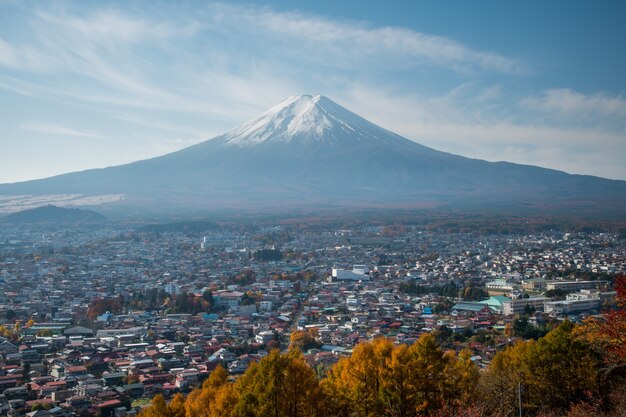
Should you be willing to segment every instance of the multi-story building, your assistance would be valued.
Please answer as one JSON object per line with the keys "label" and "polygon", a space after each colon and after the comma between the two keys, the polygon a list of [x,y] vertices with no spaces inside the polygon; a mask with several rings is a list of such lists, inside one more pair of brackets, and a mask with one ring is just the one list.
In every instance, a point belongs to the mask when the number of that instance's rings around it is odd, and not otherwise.
{"label": "multi-story building", "polygon": [[584,289],[595,289],[608,283],[605,281],[547,281],[546,284],[546,289],[549,290],[577,291]]}
{"label": "multi-story building", "polygon": [[524,312],[524,311],[527,306],[535,309],[543,311],[544,307],[544,303],[550,301],[550,298],[542,297],[532,297],[530,298],[522,298],[511,300],[504,301],[502,304],[503,308],[503,314],[506,315],[520,314]]}

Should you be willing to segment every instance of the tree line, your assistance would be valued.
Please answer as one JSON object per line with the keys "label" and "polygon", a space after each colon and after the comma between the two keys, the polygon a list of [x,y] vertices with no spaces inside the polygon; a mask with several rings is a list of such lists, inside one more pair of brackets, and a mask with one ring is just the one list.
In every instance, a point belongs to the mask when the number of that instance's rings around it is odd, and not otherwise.
{"label": "tree line", "polygon": [[187,396],[178,393],[168,404],[161,395],[154,397],[151,405],[142,410],[140,417],[332,417],[493,416],[515,416],[521,411],[524,416],[612,416],[621,416],[626,403],[626,278],[618,280],[617,309],[608,313],[604,319],[592,319],[579,326],[566,320],[539,340],[521,341],[496,354],[491,363],[483,370],[476,365],[469,350],[458,352],[443,350],[433,334],[425,333],[412,345],[403,344],[397,345],[383,337],[357,345],[351,356],[340,359],[325,375],[319,376],[300,351],[295,341],[286,353],[273,350],[233,382],[229,382],[227,372],[220,367],[213,371],[207,380]]}
{"label": "tree line", "polygon": [[438,294],[436,295],[455,298],[456,297],[461,297],[465,300],[470,301],[477,301],[489,298],[489,294],[484,288],[475,285],[471,285],[460,288],[453,282],[440,285],[425,285],[413,280],[412,281],[401,283],[399,289],[403,292],[408,294],[417,295]]}

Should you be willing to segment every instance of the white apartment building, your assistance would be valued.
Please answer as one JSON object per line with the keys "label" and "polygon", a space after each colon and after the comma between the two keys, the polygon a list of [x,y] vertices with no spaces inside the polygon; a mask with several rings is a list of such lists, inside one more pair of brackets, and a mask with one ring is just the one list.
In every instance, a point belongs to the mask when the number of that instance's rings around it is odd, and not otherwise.
{"label": "white apartment building", "polygon": [[589,299],[569,300],[559,301],[545,302],[545,313],[571,313],[582,312],[599,309],[601,305],[600,299],[598,298],[595,299],[591,298]]}
{"label": "white apartment building", "polygon": [[545,297],[532,297],[530,298],[523,298],[511,300],[504,301],[502,302],[503,312],[504,315],[508,315],[519,314],[523,313],[527,305],[537,310],[543,311],[544,307],[544,304],[552,299]]}

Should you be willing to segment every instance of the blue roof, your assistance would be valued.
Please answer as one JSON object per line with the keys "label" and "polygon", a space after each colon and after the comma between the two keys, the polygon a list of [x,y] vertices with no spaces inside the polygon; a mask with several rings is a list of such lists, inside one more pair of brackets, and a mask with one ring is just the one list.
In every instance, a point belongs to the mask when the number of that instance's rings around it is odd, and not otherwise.
{"label": "blue roof", "polygon": [[456,304],[451,308],[454,310],[470,311],[477,312],[481,310],[486,307],[486,304],[482,302],[461,302]]}
{"label": "blue roof", "polygon": [[512,300],[511,299],[511,298],[504,296],[492,296],[488,299],[480,302],[491,306],[496,306],[501,307],[503,302]]}

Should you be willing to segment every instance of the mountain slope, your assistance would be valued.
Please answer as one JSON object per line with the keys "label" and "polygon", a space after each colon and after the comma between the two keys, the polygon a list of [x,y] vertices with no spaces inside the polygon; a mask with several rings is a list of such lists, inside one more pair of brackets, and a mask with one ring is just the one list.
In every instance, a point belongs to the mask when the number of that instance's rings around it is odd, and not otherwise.
{"label": "mountain slope", "polygon": [[196,210],[226,208],[337,206],[441,207],[469,208],[473,210],[492,209],[513,211],[558,212],[587,215],[623,215],[626,210],[626,182],[563,173],[558,171],[503,162],[495,163],[461,157],[429,148],[410,141],[369,122],[322,95],[292,97],[223,135],[168,155],[125,165],[62,175],[46,179],[14,184],[0,185],[0,194],[49,194],[74,193],[87,195],[124,194],[124,199],[116,204],[120,207],[133,208],[158,207],[163,210]]}

